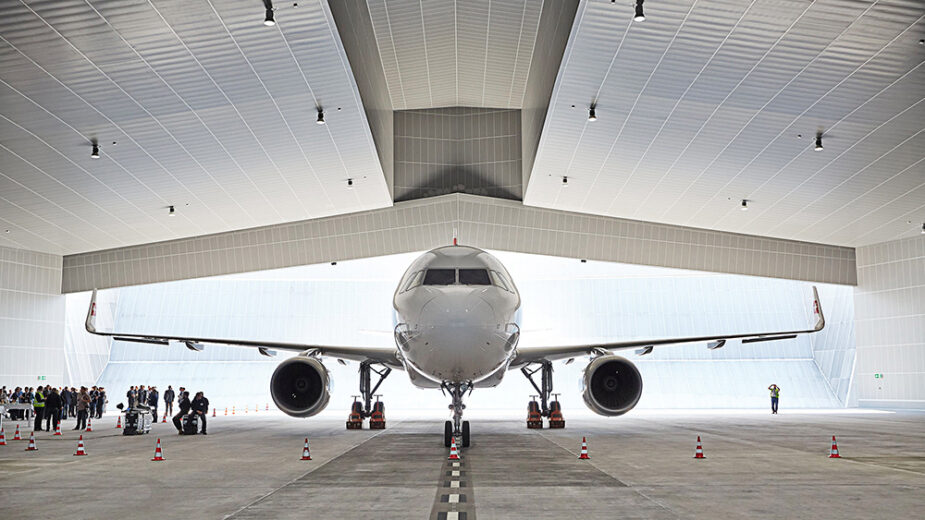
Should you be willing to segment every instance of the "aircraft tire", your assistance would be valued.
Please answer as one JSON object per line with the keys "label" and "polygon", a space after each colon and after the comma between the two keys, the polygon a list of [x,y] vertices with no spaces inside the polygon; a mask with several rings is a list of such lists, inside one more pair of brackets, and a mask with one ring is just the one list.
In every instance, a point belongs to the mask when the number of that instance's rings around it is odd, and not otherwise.
{"label": "aircraft tire", "polygon": [[452,422],[448,420],[445,422],[444,433],[444,441],[445,447],[450,447],[453,434],[453,427]]}
{"label": "aircraft tire", "polygon": [[463,421],[462,426],[462,447],[470,447],[470,426],[469,421]]}

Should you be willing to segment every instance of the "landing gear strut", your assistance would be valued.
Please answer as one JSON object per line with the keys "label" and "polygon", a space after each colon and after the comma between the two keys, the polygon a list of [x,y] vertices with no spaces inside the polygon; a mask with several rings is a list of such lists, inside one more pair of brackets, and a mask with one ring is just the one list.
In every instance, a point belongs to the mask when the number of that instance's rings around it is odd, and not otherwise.
{"label": "landing gear strut", "polygon": [[[521,367],[521,371],[538,393],[528,404],[527,428],[542,428],[542,417],[549,418],[549,428],[564,428],[565,424],[557,394],[553,394],[552,361],[541,361],[538,367],[531,369],[531,365]],[[540,375],[540,385],[537,384],[533,377],[538,371]],[[536,402],[535,397],[540,397],[540,403]],[[550,396],[555,396],[554,400],[550,402]]]}
{"label": "landing gear strut", "polygon": [[[373,363],[368,361],[362,361],[359,369],[360,375],[359,379],[360,395],[354,396],[355,400],[351,408],[351,412],[346,424],[346,429],[362,429],[362,423],[364,418],[370,418],[370,429],[385,429],[384,402],[380,401],[381,394],[375,394],[379,387],[393,369],[383,366],[381,370],[372,367]],[[371,373],[375,373],[378,377],[376,384],[371,386]],[[377,399],[375,405],[371,402],[374,395]],[[362,403],[356,400],[360,397],[362,398]]]}
{"label": "landing gear strut", "polygon": [[453,437],[460,437],[462,447],[469,447],[470,443],[470,430],[469,421],[462,421],[462,416],[465,406],[462,401],[464,395],[467,391],[471,393],[472,387],[471,382],[461,383],[450,383],[444,382],[442,386],[443,390],[449,392],[452,399],[452,403],[448,408],[453,411],[453,421],[445,421],[444,430],[444,443],[446,447],[450,447]]}

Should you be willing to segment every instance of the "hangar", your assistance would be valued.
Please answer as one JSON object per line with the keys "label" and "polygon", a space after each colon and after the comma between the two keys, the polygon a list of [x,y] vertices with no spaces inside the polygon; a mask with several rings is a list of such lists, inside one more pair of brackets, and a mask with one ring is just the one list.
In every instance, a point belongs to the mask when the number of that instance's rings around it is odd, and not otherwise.
{"label": "hangar", "polygon": [[[264,0],[13,0],[0,3],[0,463],[2,518],[109,518],[139,513],[150,518],[434,518],[869,518],[880,513],[914,518],[925,493],[925,80],[925,11],[920,0],[328,0],[289,2]],[[209,435],[177,435],[163,400],[167,388],[203,392],[209,401],[196,429]],[[152,404],[130,388],[158,388]]]}

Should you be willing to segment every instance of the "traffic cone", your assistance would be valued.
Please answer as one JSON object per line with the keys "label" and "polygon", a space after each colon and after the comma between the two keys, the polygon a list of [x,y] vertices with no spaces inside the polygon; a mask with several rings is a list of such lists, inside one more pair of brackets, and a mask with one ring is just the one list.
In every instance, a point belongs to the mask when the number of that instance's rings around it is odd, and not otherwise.
{"label": "traffic cone", "polygon": [[588,452],[587,446],[586,437],[583,437],[580,454],[578,458],[582,460],[585,460],[590,459]]}
{"label": "traffic cone", "polygon": [[60,421],[56,426],[54,436],[62,436],[62,434],[60,426]]}
{"label": "traffic cone", "polygon": [[255,404],[255,413],[258,413],[259,411],[259,404]]}
{"label": "traffic cone", "polygon": [[212,417],[216,417],[216,410],[217,409],[213,408],[213,413]]}
{"label": "traffic cone", "polygon": [[92,432],[92,419],[88,418],[87,425],[85,431],[88,432]]}
{"label": "traffic cone", "polygon": [[4,431],[1,427],[0,430],[0,446],[2,446],[7,445],[7,444]]}
{"label": "traffic cone", "polygon": [[838,449],[835,436],[833,434],[832,439],[832,446],[831,446],[829,458],[841,458]]}
{"label": "traffic cone", "polygon": [[37,451],[36,442],[35,444],[34,430],[30,435],[29,444],[25,451]]}
{"label": "traffic cone", "polygon": [[705,458],[702,447],[701,439],[699,435],[697,438],[697,444],[695,452],[694,458],[698,459],[702,459]]}
{"label": "traffic cone", "polygon": [[161,446],[160,440],[158,437],[156,444],[155,452],[154,457],[151,461],[161,461],[166,460],[164,459],[163,454]]}
{"label": "traffic cone", "polygon": [[20,428],[18,423],[16,426],[16,428],[13,440],[23,440],[20,433]]}
{"label": "traffic cone", "polygon": [[235,406],[233,406],[232,409],[232,415],[235,415]]}
{"label": "traffic cone", "polygon": [[447,460],[460,460],[457,447],[454,436],[451,441],[450,452]]}
{"label": "traffic cone", "polygon": [[226,416],[228,415],[228,411],[227,407],[225,407],[224,414]]}
{"label": "traffic cone", "polygon": [[122,428],[121,419],[121,413],[118,417],[117,415],[117,420],[116,429],[120,429]]}
{"label": "traffic cone", "polygon": [[270,404],[266,403],[265,411],[269,411],[269,405]]}
{"label": "traffic cone", "polygon": [[167,422],[166,418],[167,420],[167,414],[165,411],[165,414],[163,416],[162,423],[166,423]]}
{"label": "traffic cone", "polygon": [[301,460],[312,460],[310,454],[309,443],[307,437],[305,439]]}
{"label": "traffic cone", "polygon": [[84,446],[82,435],[80,435],[76,452],[75,452],[74,456],[83,456],[87,455]]}

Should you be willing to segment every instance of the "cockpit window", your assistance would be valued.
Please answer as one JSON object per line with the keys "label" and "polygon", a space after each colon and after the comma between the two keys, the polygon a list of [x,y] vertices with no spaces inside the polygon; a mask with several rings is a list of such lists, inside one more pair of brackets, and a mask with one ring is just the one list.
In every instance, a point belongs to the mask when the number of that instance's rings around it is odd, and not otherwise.
{"label": "cockpit window", "polygon": [[410,290],[416,287],[421,285],[423,276],[425,271],[418,271],[411,276],[405,286],[402,292]]}
{"label": "cockpit window", "polygon": [[428,269],[425,274],[423,282],[423,285],[452,285],[456,283],[456,269]]}
{"label": "cockpit window", "polygon": [[459,283],[465,285],[492,285],[489,277],[488,270],[484,269],[461,269],[459,271]]}
{"label": "cockpit window", "polygon": [[494,285],[503,289],[506,291],[512,292],[508,285],[505,281],[504,277],[499,273],[495,271],[490,271],[490,274],[493,284]]}

